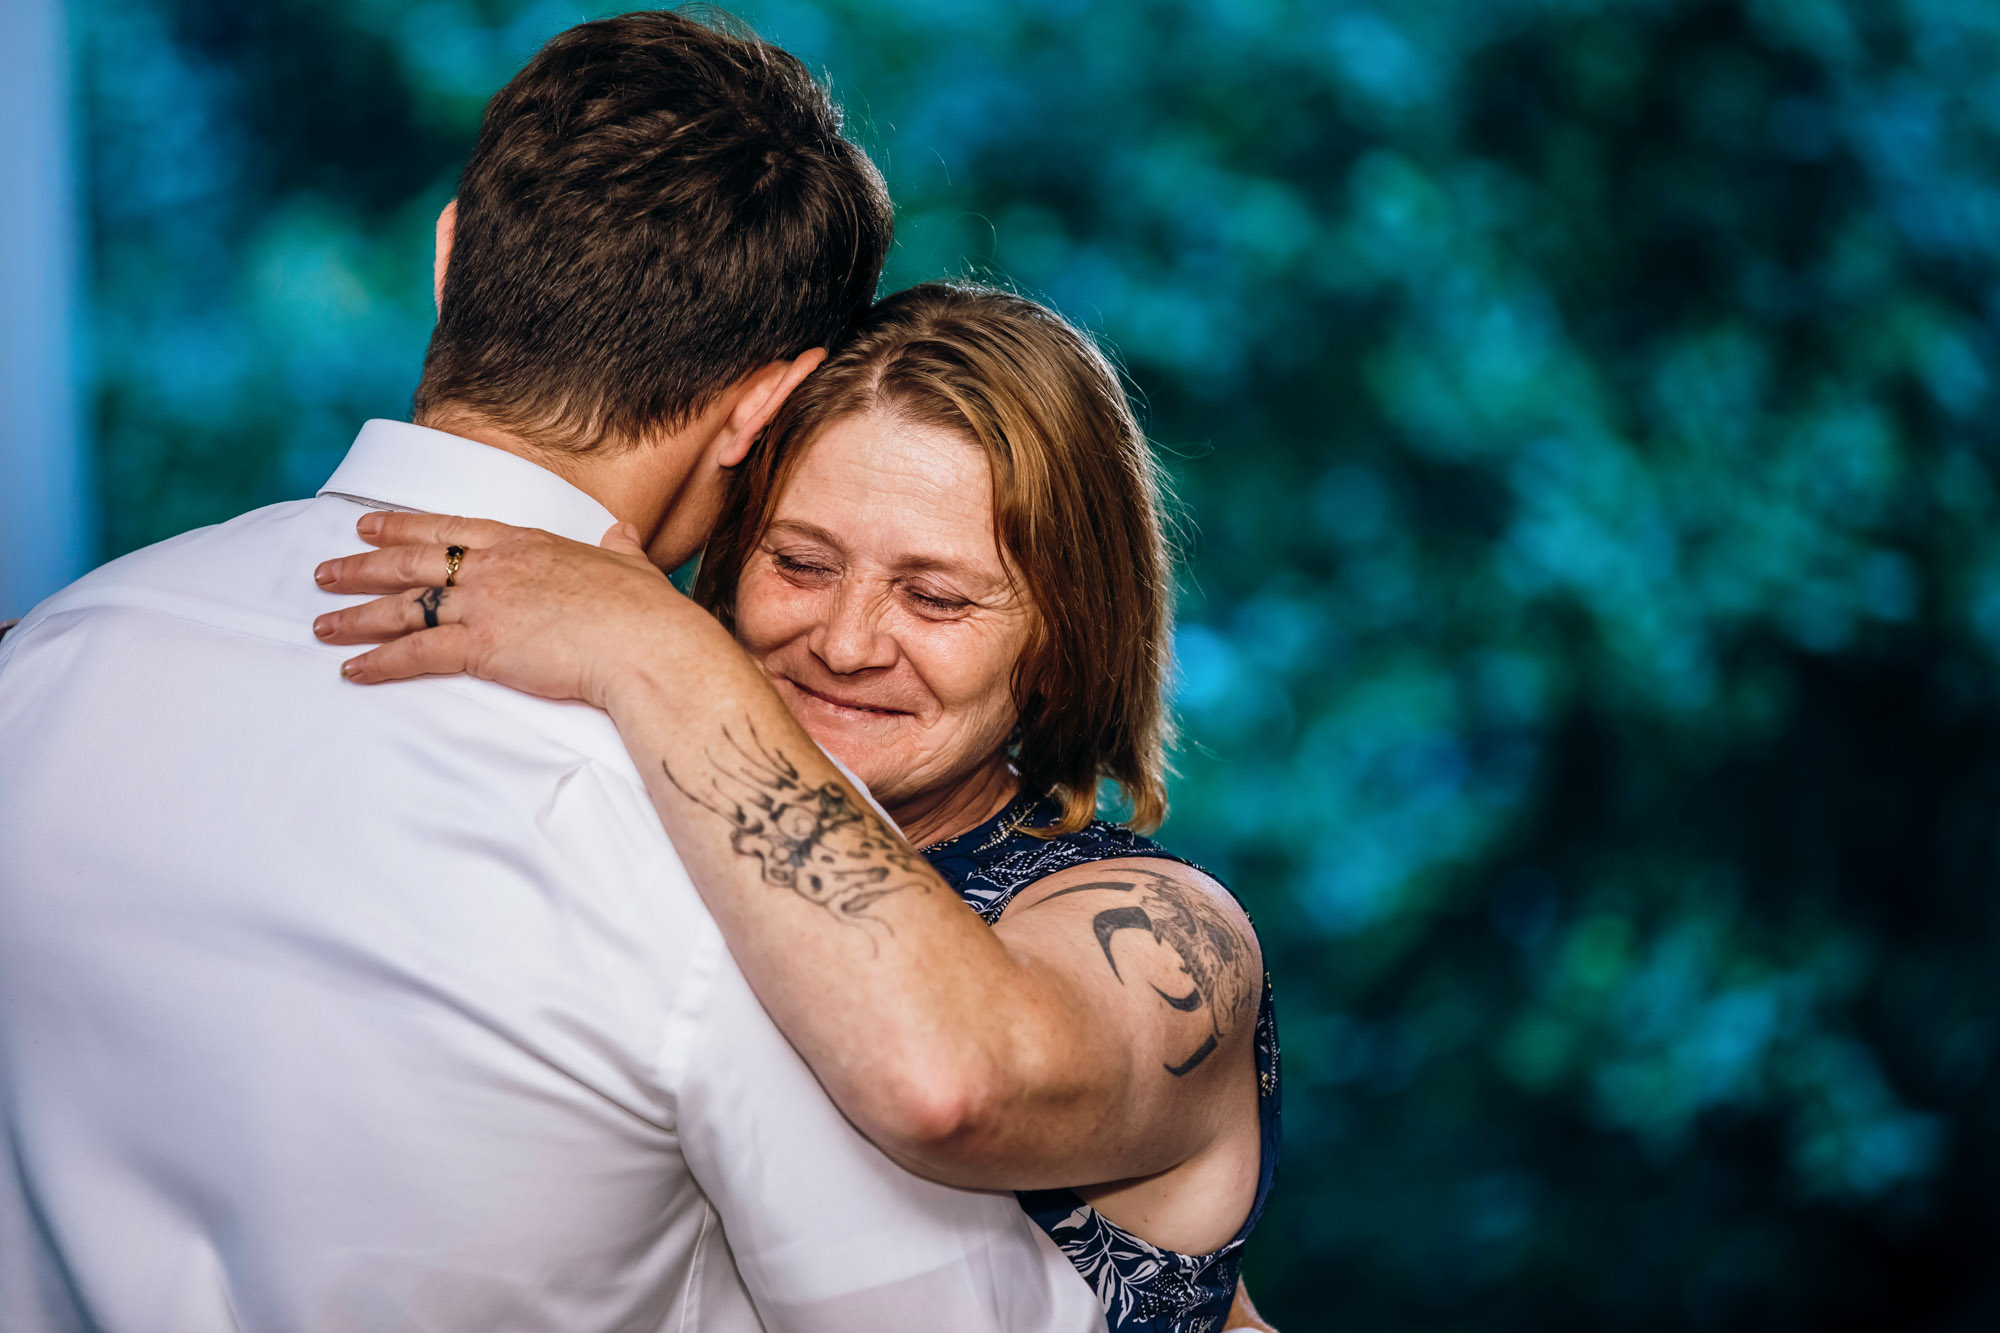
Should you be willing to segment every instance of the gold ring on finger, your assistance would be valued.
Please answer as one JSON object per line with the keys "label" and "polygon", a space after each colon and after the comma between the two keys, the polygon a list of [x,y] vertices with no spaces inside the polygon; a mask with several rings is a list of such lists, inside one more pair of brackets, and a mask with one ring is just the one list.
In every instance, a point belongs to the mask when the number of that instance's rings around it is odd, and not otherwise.
{"label": "gold ring on finger", "polygon": [[443,587],[455,587],[455,580],[467,552],[465,547],[458,545],[449,545],[446,549],[446,576]]}

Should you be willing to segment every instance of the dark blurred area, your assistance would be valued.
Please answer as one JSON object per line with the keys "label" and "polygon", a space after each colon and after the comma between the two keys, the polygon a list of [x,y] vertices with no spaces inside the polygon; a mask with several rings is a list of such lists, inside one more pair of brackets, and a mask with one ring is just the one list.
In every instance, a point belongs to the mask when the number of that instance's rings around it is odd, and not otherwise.
{"label": "dark blurred area", "polygon": [[[890,287],[945,274],[1005,278],[1101,334],[1129,371],[1186,511],[1179,701],[1186,733],[1168,838],[1241,889],[1262,929],[1285,1036],[1287,1159],[1248,1268],[1257,1302],[1286,1330],[1984,1330],[2000,1327],[2000,893],[2000,542],[1993,471],[2000,460],[2000,7],[1987,0],[984,1],[756,0],[738,12],[827,74],[900,204]],[[602,10],[504,0],[78,0],[70,6],[89,294],[86,406],[104,557],[318,486],[365,417],[406,415],[430,321],[431,230],[488,96],[547,35]]]}

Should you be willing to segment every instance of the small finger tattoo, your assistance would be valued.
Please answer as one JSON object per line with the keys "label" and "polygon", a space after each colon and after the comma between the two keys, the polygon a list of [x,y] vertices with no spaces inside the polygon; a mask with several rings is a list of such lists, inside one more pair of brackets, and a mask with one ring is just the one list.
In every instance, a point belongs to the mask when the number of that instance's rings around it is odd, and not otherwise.
{"label": "small finger tattoo", "polygon": [[447,594],[445,587],[434,586],[426,589],[419,595],[417,602],[422,609],[426,628],[437,628],[440,624],[438,611]]}

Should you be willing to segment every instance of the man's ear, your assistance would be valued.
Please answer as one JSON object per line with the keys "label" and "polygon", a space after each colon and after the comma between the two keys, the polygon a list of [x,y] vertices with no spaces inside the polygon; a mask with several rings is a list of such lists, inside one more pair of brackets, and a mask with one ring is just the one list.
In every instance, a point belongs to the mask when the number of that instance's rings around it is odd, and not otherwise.
{"label": "man's ear", "polygon": [[811,349],[788,361],[773,361],[751,373],[742,383],[742,390],[723,427],[715,457],[718,465],[727,468],[741,463],[790,393],[827,357],[828,350],[823,347]]}
{"label": "man's ear", "polygon": [[437,220],[435,236],[434,281],[434,303],[441,312],[442,297],[449,260],[455,237],[456,219],[456,198],[445,205]]}

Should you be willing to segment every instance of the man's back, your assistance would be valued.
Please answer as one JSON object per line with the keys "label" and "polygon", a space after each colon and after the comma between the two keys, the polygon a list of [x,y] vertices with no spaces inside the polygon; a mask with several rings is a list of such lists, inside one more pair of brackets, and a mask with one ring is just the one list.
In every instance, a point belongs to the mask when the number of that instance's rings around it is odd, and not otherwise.
{"label": "man's back", "polygon": [[[606,718],[461,679],[371,690],[348,685],[306,627],[328,601],[308,581],[315,561],[351,547],[359,504],[332,494],[251,514],[119,561],[44,605],[0,649],[0,929],[0,1328],[757,1328],[751,1297],[773,1327],[846,1327],[894,1288],[965,1258],[1010,1271],[1020,1291],[946,1296],[992,1307],[990,1327],[1030,1327],[1071,1303],[1023,1229],[1019,1246],[990,1198],[942,1190],[894,1172],[840,1120],[743,988]],[[453,502],[576,534],[602,517],[589,500],[522,461],[432,432],[397,426],[364,438],[329,490],[417,508]],[[409,456],[483,480],[458,495],[380,482]],[[882,1258],[898,1228],[961,1235],[930,1256]]]}

